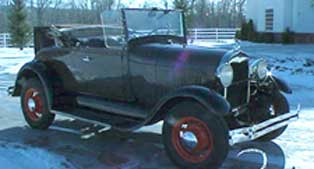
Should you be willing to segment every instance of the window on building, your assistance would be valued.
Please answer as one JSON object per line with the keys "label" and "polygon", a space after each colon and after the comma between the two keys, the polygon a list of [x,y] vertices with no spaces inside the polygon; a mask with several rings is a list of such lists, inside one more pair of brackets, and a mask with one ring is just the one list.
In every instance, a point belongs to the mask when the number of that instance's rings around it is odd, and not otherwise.
{"label": "window on building", "polygon": [[265,14],[265,27],[266,31],[273,31],[274,17],[274,10],[272,9],[266,9]]}

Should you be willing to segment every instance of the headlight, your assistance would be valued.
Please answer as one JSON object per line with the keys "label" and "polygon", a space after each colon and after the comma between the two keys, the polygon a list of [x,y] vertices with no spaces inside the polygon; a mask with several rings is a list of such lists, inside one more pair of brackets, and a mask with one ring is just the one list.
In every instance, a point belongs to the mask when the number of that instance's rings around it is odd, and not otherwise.
{"label": "headlight", "polygon": [[268,66],[267,62],[264,60],[263,60],[258,64],[257,73],[257,74],[260,79],[262,79],[266,78],[268,70],[267,68]]}
{"label": "headlight", "polygon": [[229,87],[232,83],[233,79],[233,70],[231,66],[232,65],[226,64],[219,66],[217,73],[217,76],[220,80],[222,84],[225,88]]}
{"label": "headlight", "polygon": [[255,61],[254,61],[252,65],[251,66],[251,75],[253,75],[253,77],[260,79],[265,79],[267,76],[268,70],[268,66],[267,62],[263,59],[259,59]]}

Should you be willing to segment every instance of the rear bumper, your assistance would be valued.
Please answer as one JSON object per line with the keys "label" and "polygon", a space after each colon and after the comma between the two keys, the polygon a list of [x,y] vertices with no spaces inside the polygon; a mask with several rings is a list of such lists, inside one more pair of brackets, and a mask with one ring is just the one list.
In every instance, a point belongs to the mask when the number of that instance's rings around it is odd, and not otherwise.
{"label": "rear bumper", "polygon": [[229,143],[230,145],[234,145],[240,143],[250,141],[252,141],[261,137],[278,129],[282,127],[286,126],[292,122],[296,121],[299,117],[299,114],[301,110],[301,106],[299,105],[297,109],[297,111],[288,113],[277,117],[272,119],[267,120],[261,123],[248,127],[241,128],[229,131]]}

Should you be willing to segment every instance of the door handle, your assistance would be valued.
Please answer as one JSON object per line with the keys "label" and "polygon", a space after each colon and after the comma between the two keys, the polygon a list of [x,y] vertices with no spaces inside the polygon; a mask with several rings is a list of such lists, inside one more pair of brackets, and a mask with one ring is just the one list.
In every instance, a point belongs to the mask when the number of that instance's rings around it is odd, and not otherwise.
{"label": "door handle", "polygon": [[81,59],[85,62],[90,62],[91,60],[92,59],[88,56],[85,56]]}

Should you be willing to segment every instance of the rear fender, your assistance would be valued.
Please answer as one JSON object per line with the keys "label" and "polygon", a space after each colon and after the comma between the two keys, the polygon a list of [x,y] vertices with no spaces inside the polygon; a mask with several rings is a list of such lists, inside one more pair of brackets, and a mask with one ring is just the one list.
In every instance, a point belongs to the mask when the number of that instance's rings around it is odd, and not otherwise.
{"label": "rear fender", "polygon": [[53,95],[52,88],[52,84],[49,79],[49,76],[48,71],[45,65],[42,63],[34,61],[26,63],[23,67],[22,67],[18,73],[17,78],[15,85],[15,86],[12,92],[12,96],[20,96],[23,85],[27,80],[33,78],[37,78],[41,83],[45,91],[49,106],[50,110],[52,104],[53,98],[52,93]]}

